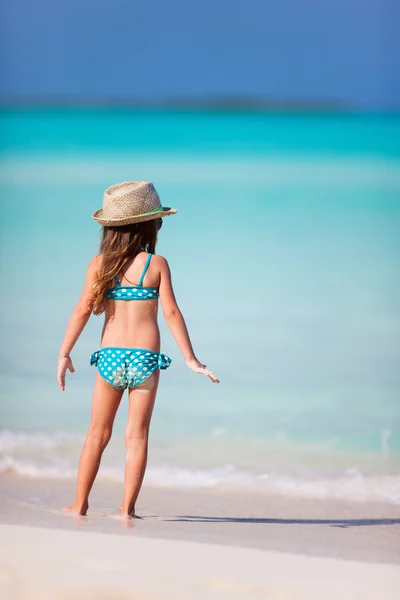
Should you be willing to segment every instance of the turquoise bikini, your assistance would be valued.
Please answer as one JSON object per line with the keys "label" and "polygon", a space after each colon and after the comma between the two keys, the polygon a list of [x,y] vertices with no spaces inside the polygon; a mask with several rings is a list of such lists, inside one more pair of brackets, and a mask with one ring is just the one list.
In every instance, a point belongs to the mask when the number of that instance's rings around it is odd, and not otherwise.
{"label": "turquoise bikini", "polygon": [[91,355],[90,362],[91,365],[96,365],[102,378],[115,387],[125,389],[129,387],[133,388],[144,382],[157,368],[166,369],[170,366],[171,360],[167,355],[144,349],[132,348],[107,347],[99,350]]}
{"label": "turquoise bikini", "polygon": [[158,288],[143,287],[143,281],[149,266],[151,260],[152,254],[149,253],[142,275],[137,286],[121,286],[117,277],[114,278],[116,285],[107,292],[107,299],[114,300],[150,300],[156,298],[158,298],[159,294]]}
{"label": "turquoise bikini", "polygon": [[[94,352],[90,358],[90,365],[96,365],[102,378],[114,387],[124,389],[128,387],[133,388],[144,382],[157,368],[166,369],[171,365],[171,359],[167,355],[146,349],[131,348],[107,347]],[[134,286],[121,286],[119,280],[115,277],[115,286],[107,291],[107,300],[150,300],[157,299],[159,295],[158,288],[143,287],[143,281],[151,260],[152,254],[149,255],[138,285]]]}

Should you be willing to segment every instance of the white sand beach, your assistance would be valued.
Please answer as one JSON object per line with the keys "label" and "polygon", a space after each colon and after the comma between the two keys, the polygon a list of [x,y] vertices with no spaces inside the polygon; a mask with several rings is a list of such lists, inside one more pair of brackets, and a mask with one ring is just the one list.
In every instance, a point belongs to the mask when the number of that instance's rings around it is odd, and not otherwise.
{"label": "white sand beach", "polygon": [[91,599],[95,600],[128,599],[133,600],[227,598],[235,599],[267,598],[273,600],[358,598],[394,600],[398,598],[400,568],[396,566],[325,558],[303,556],[244,548],[140,537],[65,531],[32,527],[3,525],[0,530],[1,540],[1,583],[3,598],[21,600]]}
{"label": "white sand beach", "polygon": [[103,481],[96,482],[88,517],[72,517],[61,512],[62,505],[70,500],[74,484],[72,480],[44,480],[9,476],[0,479],[1,507],[0,513],[0,596],[6,600],[154,600],[158,599],[191,600],[212,598],[287,600],[374,599],[397,600],[400,583],[400,522],[398,507],[386,505],[336,504],[320,501],[308,501],[224,491],[190,491],[144,487],[137,510],[144,519],[126,522],[116,518],[120,485]]}

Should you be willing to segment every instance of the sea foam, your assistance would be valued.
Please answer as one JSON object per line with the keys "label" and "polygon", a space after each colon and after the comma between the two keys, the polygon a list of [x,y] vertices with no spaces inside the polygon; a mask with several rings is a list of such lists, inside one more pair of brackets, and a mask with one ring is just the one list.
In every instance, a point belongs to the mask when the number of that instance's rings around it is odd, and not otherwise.
{"label": "sea foam", "polygon": [[[361,470],[350,467],[331,475],[311,469],[306,473],[292,473],[280,472],[276,469],[266,472],[258,470],[240,468],[232,464],[223,464],[206,468],[177,465],[165,462],[150,463],[146,473],[145,482],[150,485],[177,488],[210,488],[253,492],[324,500],[340,500],[360,502],[380,502],[400,505],[400,474],[365,474]],[[59,431],[53,433],[15,432],[3,429],[0,433],[0,474],[5,475],[17,474],[25,476],[61,479],[75,477],[77,470],[77,455],[83,440],[83,434]],[[104,459],[99,473],[100,478],[123,482],[123,459],[114,460]]]}

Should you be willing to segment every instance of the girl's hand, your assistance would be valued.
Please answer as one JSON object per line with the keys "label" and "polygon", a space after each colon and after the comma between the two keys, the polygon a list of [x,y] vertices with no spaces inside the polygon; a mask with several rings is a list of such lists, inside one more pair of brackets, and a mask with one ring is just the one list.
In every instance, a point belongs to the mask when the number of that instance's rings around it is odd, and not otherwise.
{"label": "girl's hand", "polygon": [[61,391],[65,391],[65,377],[67,369],[72,373],[76,372],[75,371],[71,358],[68,356],[64,357],[60,357],[58,361],[58,365],[57,380]]}
{"label": "girl's hand", "polygon": [[187,366],[196,373],[208,376],[213,383],[220,383],[220,382],[216,375],[208,369],[207,370],[206,365],[204,365],[194,358],[186,361]]}

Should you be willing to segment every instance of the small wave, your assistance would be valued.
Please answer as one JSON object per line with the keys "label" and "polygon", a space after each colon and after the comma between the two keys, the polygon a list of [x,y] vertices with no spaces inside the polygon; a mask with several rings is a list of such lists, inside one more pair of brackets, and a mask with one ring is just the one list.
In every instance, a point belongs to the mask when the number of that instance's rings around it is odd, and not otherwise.
{"label": "small wave", "polygon": [[[347,468],[329,475],[320,470],[314,469],[295,471],[289,474],[279,469],[270,469],[267,473],[254,469],[239,468],[233,464],[227,464],[210,468],[199,468],[179,466],[168,463],[149,464],[146,474],[146,483],[155,486],[183,488],[211,488],[244,490],[265,493],[278,493],[287,496],[310,498],[346,500],[361,502],[380,502],[400,504],[400,474],[366,474],[357,469]],[[78,457],[84,437],[82,433],[64,431],[46,432],[32,432],[3,429],[0,433],[0,475],[15,474],[39,478],[70,478],[76,476]],[[120,452],[123,444],[123,439],[116,441],[118,452],[105,452],[98,477],[119,481],[123,480],[123,462],[119,457],[125,455]]]}
{"label": "small wave", "polygon": [[[145,482],[150,485],[173,488],[209,488],[280,494],[287,496],[313,499],[340,500],[359,502],[380,502],[400,505],[400,476],[395,475],[377,476],[366,476],[354,469],[349,469],[340,476],[334,477],[325,477],[314,475],[308,478],[291,476],[279,473],[257,473],[247,470],[237,469],[233,464],[209,469],[196,469],[184,468],[166,464],[149,466],[146,473]],[[30,460],[20,460],[10,456],[3,456],[0,460],[0,474],[19,474],[24,476],[62,479],[76,477],[76,466],[67,461],[53,458],[53,462],[41,463]],[[102,466],[99,473],[100,478],[118,481],[123,481],[123,465],[115,466]]]}
{"label": "small wave", "polygon": [[373,501],[378,502],[400,504],[400,476],[365,476],[359,471],[352,469],[346,470],[341,476],[333,477],[323,477],[315,475],[309,478],[299,477],[274,472],[270,473],[258,473],[237,469],[232,465],[211,469],[184,469],[168,465],[149,468],[146,478],[147,482],[153,485],[171,487],[221,487],[269,493],[276,493],[290,496],[308,498],[345,500],[361,502]]}
{"label": "small wave", "polygon": [[52,450],[63,445],[79,443],[83,442],[84,436],[75,432],[57,431],[51,433],[35,432],[14,431],[7,429],[2,429],[0,432],[0,452],[3,453],[19,451],[46,450]]}
{"label": "small wave", "polygon": [[4,456],[0,458],[0,474],[5,475],[15,474],[39,478],[54,478],[56,479],[72,477],[76,476],[76,469],[72,465],[55,460],[53,464],[49,463],[46,464],[29,460],[20,460],[10,456]]}

